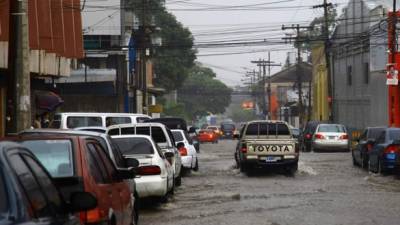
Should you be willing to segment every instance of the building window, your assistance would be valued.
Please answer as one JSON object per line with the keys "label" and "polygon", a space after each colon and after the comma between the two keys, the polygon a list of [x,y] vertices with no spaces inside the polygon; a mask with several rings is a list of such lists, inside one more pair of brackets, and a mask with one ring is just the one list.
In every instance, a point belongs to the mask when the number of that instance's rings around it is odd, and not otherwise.
{"label": "building window", "polygon": [[369,64],[370,63],[364,63],[364,80],[365,84],[369,84],[370,75]]}
{"label": "building window", "polygon": [[350,87],[352,84],[352,66],[348,66],[347,69],[347,83]]}

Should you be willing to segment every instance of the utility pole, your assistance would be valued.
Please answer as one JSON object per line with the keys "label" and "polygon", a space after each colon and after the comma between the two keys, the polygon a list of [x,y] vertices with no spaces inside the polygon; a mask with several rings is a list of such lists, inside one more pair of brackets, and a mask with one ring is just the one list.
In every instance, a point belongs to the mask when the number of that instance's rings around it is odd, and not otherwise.
{"label": "utility pole", "polygon": [[13,124],[15,124],[10,132],[18,132],[31,127],[31,107],[30,76],[29,51],[29,40],[28,17],[28,1],[24,0],[25,1],[11,1],[12,11],[12,30],[14,37],[14,46],[12,51],[14,51],[14,59],[12,65],[13,76],[15,83],[14,95],[13,103],[16,111],[10,114],[15,116],[11,119]]}
{"label": "utility pole", "polygon": [[[270,53],[268,53],[268,58],[267,62],[266,60],[251,61],[251,63],[255,63],[258,66],[262,68],[262,101],[263,113],[264,119],[267,115],[269,120],[270,118],[271,120],[271,84],[270,77],[271,67],[276,66],[281,66],[281,64],[275,64],[274,62],[270,61]],[[265,88],[266,80],[266,68],[268,65],[268,84],[267,93],[266,92]],[[266,100],[266,94],[269,94],[268,95],[268,107],[267,109]]]}
{"label": "utility pole", "polygon": [[[328,9],[333,6],[332,3],[328,3],[327,0],[324,0],[323,4],[319,5],[313,6],[313,8],[324,8],[324,41],[325,55],[326,65],[327,77],[328,95],[332,101],[329,106],[330,117],[330,121],[333,121],[334,117],[334,112],[332,108],[334,99],[333,97],[333,93],[332,76],[330,68],[330,63],[329,50],[330,46],[329,35],[329,21]],[[394,0],[395,3],[396,0]]]}
{"label": "utility pole", "polygon": [[297,35],[296,38],[298,44],[297,49],[298,49],[297,54],[297,62],[296,69],[297,73],[298,93],[298,97],[299,99],[298,104],[299,124],[301,128],[303,124],[304,115],[304,112],[302,96],[303,96],[302,91],[302,75],[300,72],[300,64],[302,60],[301,58],[301,54],[300,35],[300,29],[311,29],[314,27],[306,26],[300,26],[298,23],[296,26],[292,25],[288,27],[282,25],[282,30],[290,29],[295,30]]}
{"label": "utility pole", "polygon": [[[399,64],[396,62],[396,58],[399,55],[397,47],[396,27],[397,23],[397,9],[396,0],[393,0],[393,10],[389,13],[388,17],[388,25],[389,23],[388,32],[388,46],[390,50],[389,55],[388,62],[388,73],[390,73],[393,68],[395,72],[400,70]],[[396,127],[400,127],[400,92],[399,85],[388,85],[388,100],[389,126]]]}

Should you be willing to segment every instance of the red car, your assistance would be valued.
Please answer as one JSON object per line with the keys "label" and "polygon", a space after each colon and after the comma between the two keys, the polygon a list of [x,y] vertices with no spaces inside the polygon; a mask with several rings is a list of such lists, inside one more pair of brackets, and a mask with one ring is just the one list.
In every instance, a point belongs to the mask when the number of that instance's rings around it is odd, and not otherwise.
{"label": "red car", "polygon": [[25,134],[18,137],[17,141],[30,150],[41,162],[48,171],[58,185],[64,198],[69,199],[70,192],[79,190],[91,193],[98,199],[98,206],[94,209],[79,214],[80,218],[83,223],[87,224],[108,225],[106,224],[121,225],[129,225],[136,224],[136,216],[134,208],[134,197],[131,191],[128,183],[123,179],[132,179],[135,175],[134,170],[126,169],[116,168],[110,158],[106,151],[98,141],[92,137],[88,136],[84,136],[59,134]]}
{"label": "red car", "polygon": [[214,132],[213,130],[209,129],[202,129],[204,130],[200,130],[198,136],[198,140],[199,140],[201,144],[201,142],[205,142],[218,143],[218,141],[219,135]]}

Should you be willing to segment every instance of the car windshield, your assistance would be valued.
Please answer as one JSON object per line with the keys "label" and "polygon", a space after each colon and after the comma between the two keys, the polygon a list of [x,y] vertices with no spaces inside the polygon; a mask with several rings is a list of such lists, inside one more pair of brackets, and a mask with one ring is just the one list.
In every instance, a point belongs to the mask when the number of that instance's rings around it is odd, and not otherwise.
{"label": "car windshield", "polygon": [[35,155],[48,171],[52,177],[69,177],[74,175],[74,167],[72,151],[72,144],[70,140],[28,140],[20,143],[32,151],[34,155]]}
{"label": "car windshield", "polygon": [[328,132],[341,133],[345,133],[345,131],[344,126],[335,124],[322,124],[324,125],[320,125],[318,129],[318,132]]}
{"label": "car windshield", "polygon": [[391,141],[394,140],[399,140],[400,142],[400,130],[390,130],[389,133],[389,138]]}
{"label": "car windshield", "polygon": [[120,150],[123,155],[147,154],[154,154],[154,150],[152,145],[150,141],[149,140],[145,138],[135,137],[130,137],[122,138],[118,137],[113,139],[114,141],[118,146]]}
{"label": "car windshield", "polygon": [[67,127],[72,129],[73,128],[81,127],[100,126],[101,128],[102,124],[102,118],[100,117],[79,116],[69,116],[67,119]]}
{"label": "car windshield", "polygon": [[8,197],[5,184],[4,179],[0,171],[0,205],[0,220],[2,219],[4,214],[8,211],[9,207],[8,201]]}
{"label": "car windshield", "polygon": [[181,132],[177,131],[172,131],[173,136],[175,140],[175,142],[180,142],[184,141],[184,138]]}

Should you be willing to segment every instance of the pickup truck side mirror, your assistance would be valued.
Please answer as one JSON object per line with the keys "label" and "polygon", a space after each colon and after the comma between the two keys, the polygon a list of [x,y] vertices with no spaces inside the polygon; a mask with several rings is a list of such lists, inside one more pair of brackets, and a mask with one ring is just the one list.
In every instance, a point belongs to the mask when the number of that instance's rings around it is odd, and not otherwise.
{"label": "pickup truck side mirror", "polygon": [[91,193],[85,192],[73,192],[70,196],[70,202],[67,207],[69,212],[73,213],[77,212],[86,211],[96,208],[98,204],[97,200]]}

